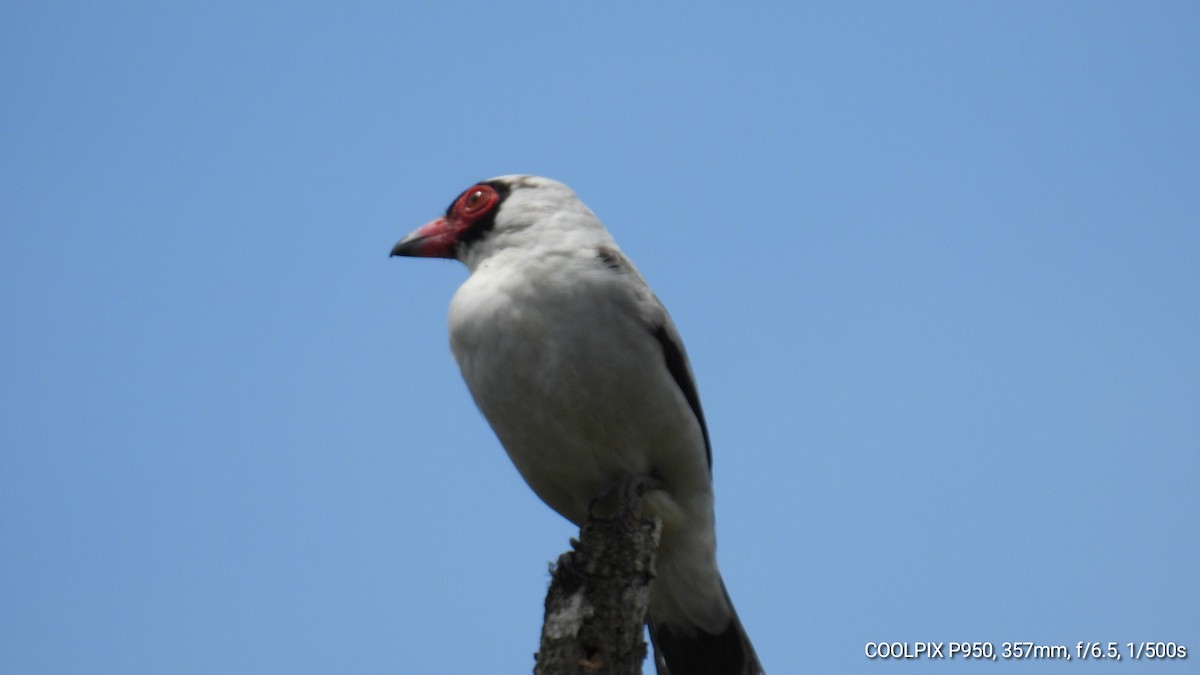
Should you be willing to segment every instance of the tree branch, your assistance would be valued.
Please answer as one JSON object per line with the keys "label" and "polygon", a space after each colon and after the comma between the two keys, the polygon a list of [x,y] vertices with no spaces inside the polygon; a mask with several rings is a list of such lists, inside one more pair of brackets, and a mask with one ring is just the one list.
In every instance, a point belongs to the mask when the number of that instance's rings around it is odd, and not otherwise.
{"label": "tree branch", "polygon": [[535,675],[640,675],[647,648],[643,637],[651,586],[654,576],[654,561],[661,534],[661,523],[658,518],[643,518],[640,498],[645,490],[655,486],[658,482],[645,476],[627,476],[593,501],[579,538],[571,542],[573,550],[563,554],[552,569],[552,579],[545,603],[545,616],[539,651],[536,656]]}

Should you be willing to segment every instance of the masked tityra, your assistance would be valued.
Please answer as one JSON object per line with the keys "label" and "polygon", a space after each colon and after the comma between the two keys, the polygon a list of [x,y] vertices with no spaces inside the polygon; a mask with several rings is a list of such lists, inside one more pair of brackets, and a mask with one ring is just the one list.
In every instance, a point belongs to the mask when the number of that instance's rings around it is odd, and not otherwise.
{"label": "masked tityra", "polygon": [[683,344],[666,310],[596,216],[563,184],[543,177],[514,174],[480,182],[460,194],[442,215],[397,242],[391,255],[459,259],[471,273],[454,296],[449,309],[450,345],[471,394],[526,482],[545,503],[577,525],[585,521],[591,501],[627,474],[652,476],[662,484],[644,495],[645,510],[662,518],[663,528],[651,598],[649,623],[654,644],[673,675],[748,675],[762,669],[726,593],[716,562],[710,443],[699,398]]}

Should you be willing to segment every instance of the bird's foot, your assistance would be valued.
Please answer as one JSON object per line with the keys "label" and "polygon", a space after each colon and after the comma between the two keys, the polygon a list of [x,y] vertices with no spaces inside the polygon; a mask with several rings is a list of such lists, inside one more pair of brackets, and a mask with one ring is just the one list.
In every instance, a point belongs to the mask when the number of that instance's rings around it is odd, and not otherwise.
{"label": "bird's foot", "polygon": [[595,497],[589,505],[588,509],[589,517],[596,519],[621,519],[633,528],[642,518],[642,495],[649,490],[663,489],[665,485],[662,480],[653,476],[641,474],[626,474]]}

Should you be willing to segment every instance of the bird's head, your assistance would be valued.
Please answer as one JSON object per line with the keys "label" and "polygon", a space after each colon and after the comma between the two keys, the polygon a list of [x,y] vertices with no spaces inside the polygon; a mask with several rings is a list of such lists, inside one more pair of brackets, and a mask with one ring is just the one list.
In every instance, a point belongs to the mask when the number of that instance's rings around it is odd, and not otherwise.
{"label": "bird's head", "polygon": [[473,269],[474,263],[503,248],[531,249],[548,246],[569,245],[571,240],[579,236],[608,239],[608,235],[593,213],[580,201],[569,187],[555,180],[532,175],[509,175],[478,182],[457,196],[443,215],[422,226],[400,240],[391,251],[392,256],[447,258],[459,259]]}

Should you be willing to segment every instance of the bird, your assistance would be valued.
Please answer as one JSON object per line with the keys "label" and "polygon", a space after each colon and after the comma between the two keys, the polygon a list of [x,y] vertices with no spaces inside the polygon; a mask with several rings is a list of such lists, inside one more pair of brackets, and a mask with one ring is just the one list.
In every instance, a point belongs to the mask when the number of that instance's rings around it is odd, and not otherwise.
{"label": "bird", "polygon": [[535,175],[506,175],[477,182],[457,196],[442,215],[406,235],[391,249],[391,256],[458,259],[470,273],[451,299],[448,317],[451,350],[472,397],[527,485],[552,509],[579,526],[586,522],[590,502],[625,475],[647,476],[656,482],[643,496],[644,511],[661,519],[662,531],[647,620],[660,671],[676,675],[752,675],[763,672],[759,660],[728,595],[717,564],[710,439],[693,373],[678,331],[662,303],[595,214],[564,183]]}

